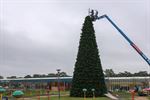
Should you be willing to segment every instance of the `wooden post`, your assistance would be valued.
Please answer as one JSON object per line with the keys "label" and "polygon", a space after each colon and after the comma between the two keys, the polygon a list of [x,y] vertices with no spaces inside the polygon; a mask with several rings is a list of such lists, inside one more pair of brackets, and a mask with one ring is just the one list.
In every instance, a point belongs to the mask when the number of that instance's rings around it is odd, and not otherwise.
{"label": "wooden post", "polygon": [[37,99],[40,100],[40,91],[37,91]]}
{"label": "wooden post", "polygon": [[47,92],[48,100],[50,100],[50,91],[48,90]]}
{"label": "wooden post", "polygon": [[0,100],[2,100],[2,93],[0,93]]}
{"label": "wooden post", "polygon": [[66,89],[66,85],[64,80],[64,92]]}

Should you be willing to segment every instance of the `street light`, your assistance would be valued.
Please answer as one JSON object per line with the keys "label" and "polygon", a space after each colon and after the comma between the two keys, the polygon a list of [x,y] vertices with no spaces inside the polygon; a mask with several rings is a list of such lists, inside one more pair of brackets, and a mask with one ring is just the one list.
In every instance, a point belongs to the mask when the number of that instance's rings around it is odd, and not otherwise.
{"label": "street light", "polygon": [[95,99],[95,89],[94,88],[90,90],[93,92],[93,100]]}
{"label": "street light", "polygon": [[60,81],[59,83],[60,79],[59,81],[60,77],[60,73],[61,69],[57,69],[56,71],[57,71],[58,83],[58,100],[60,100]]}
{"label": "street light", "polygon": [[84,89],[81,90],[84,92],[84,100],[86,100],[86,95],[87,89],[84,88]]}

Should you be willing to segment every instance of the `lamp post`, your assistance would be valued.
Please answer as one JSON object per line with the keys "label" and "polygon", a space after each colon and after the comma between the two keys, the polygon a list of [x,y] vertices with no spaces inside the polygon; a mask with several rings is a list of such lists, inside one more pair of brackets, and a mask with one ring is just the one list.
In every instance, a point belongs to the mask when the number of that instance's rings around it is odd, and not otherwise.
{"label": "lamp post", "polygon": [[91,90],[93,93],[93,100],[95,99],[95,89],[91,89]]}
{"label": "lamp post", "polygon": [[57,69],[56,71],[57,71],[58,83],[58,100],[60,100],[60,73],[61,69]]}
{"label": "lamp post", "polygon": [[86,95],[87,89],[84,88],[83,90],[84,94],[84,100],[86,100]]}
{"label": "lamp post", "polygon": [[48,100],[50,100],[50,91],[48,89],[47,92]]}

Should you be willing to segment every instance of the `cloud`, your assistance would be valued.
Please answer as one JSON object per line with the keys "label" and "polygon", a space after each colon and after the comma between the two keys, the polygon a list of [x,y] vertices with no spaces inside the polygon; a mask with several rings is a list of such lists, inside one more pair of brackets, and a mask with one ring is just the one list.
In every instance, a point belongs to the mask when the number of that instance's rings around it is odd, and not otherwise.
{"label": "cloud", "polygon": [[[74,69],[74,65],[76,60],[81,30],[84,19],[88,14],[87,12],[88,8],[93,8],[98,10],[100,14],[108,14],[113,21],[136,43],[149,58],[150,56],[150,44],[149,46],[150,41],[149,28],[150,24],[149,1],[147,0],[128,0],[124,1],[118,0],[110,0],[102,1],[96,0],[92,1],[84,0],[81,1],[55,0],[7,0],[2,0],[1,6],[0,17],[0,67],[2,71],[0,74],[4,76],[8,76],[12,75],[23,76],[27,74],[42,73],[47,74],[45,73],[55,72],[56,68],[60,68],[68,73],[72,75]],[[103,69],[112,68],[116,71],[122,71],[127,70],[133,72],[143,70],[147,70],[149,66],[146,63],[132,48],[128,43],[106,19],[105,19],[94,22],[94,24],[101,60],[103,65]]]}

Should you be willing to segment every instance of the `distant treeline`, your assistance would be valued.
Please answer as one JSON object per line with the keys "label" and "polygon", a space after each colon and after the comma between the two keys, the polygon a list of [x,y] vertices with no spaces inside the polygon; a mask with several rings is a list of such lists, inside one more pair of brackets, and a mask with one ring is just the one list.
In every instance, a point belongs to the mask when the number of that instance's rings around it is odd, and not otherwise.
{"label": "distant treeline", "polygon": [[[7,78],[7,79],[11,79],[24,78],[40,78],[53,77],[58,77],[58,74],[52,73],[48,73],[50,74],[45,75],[47,74],[39,74],[27,75],[23,77],[12,76],[8,77]],[[59,75],[59,77],[71,77],[65,73],[67,72],[60,72]],[[2,76],[1,80],[3,78]]]}
{"label": "distant treeline", "polygon": [[[134,73],[129,72],[127,71],[116,73],[111,69],[107,69],[103,71],[105,72],[104,73],[105,77],[143,77],[150,76],[150,72],[149,74],[147,71],[141,71]],[[53,77],[58,77],[58,74],[52,73],[50,73],[46,75],[44,74],[39,74],[27,75],[23,77],[12,76],[8,77],[7,78],[7,79],[11,79],[24,78],[38,78]],[[68,76],[66,72],[60,72],[59,76],[62,77],[70,77],[69,74]],[[0,75],[0,79],[3,79],[3,76]]]}
{"label": "distant treeline", "polygon": [[150,76],[150,72],[149,74],[147,71],[141,71],[134,73],[129,72],[127,71],[116,73],[111,69],[107,69],[104,71],[105,77],[143,77]]}

